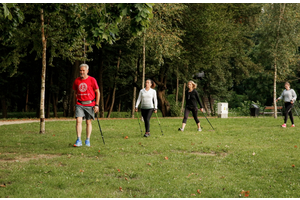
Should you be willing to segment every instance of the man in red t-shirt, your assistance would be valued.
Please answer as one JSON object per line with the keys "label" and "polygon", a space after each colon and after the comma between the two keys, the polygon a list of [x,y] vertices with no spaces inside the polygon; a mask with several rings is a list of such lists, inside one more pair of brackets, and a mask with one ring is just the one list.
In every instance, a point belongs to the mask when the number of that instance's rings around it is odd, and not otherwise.
{"label": "man in red t-shirt", "polygon": [[92,130],[92,126],[91,119],[95,120],[94,119],[94,113],[97,113],[99,110],[99,104],[100,94],[99,87],[97,83],[96,79],[88,75],[89,70],[89,66],[86,64],[81,64],[79,68],[80,68],[80,76],[74,81],[73,88],[75,92],[76,99],[75,112],[76,124],[77,140],[73,147],[82,146],[81,136],[82,128],[82,120],[86,118],[86,138],[85,145],[90,147],[90,138]]}

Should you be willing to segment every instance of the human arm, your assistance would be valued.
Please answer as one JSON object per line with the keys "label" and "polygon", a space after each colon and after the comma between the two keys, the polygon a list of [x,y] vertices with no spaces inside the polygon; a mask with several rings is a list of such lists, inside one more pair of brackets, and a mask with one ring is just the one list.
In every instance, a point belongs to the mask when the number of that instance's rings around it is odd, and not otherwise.
{"label": "human arm", "polygon": [[157,93],[155,89],[154,92],[154,96],[153,94],[154,102],[154,112],[157,113],[157,103],[158,105],[157,100]]}
{"label": "human arm", "polygon": [[292,94],[292,98],[291,103],[294,103],[296,101],[297,97],[297,96],[294,90],[293,89],[291,90]]}
{"label": "human arm", "polygon": [[96,105],[94,107],[94,111],[95,113],[99,112],[99,107],[100,93],[99,88],[94,90],[96,91],[95,92],[96,100],[95,99]]}
{"label": "human arm", "polygon": [[138,98],[136,102],[135,111],[137,112],[138,111],[138,107],[141,101],[141,90],[140,90]]}
{"label": "human arm", "polygon": [[281,95],[281,96],[276,99],[276,102],[281,99],[283,98],[284,90]]}

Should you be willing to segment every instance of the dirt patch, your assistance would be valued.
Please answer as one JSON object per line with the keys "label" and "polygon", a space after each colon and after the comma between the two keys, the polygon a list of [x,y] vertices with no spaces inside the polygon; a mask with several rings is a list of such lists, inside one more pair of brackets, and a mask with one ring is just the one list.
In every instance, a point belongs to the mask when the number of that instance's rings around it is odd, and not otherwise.
{"label": "dirt patch", "polygon": [[[39,154],[37,155],[30,155],[30,157],[16,156],[18,157],[10,158],[0,158],[0,163],[7,162],[27,162],[31,160],[36,160],[46,158],[46,159],[50,159],[62,156],[58,154]],[[9,155],[14,154],[16,153],[3,153],[0,155]]]}
{"label": "dirt patch", "polygon": [[214,152],[207,153],[203,152],[192,152],[189,154],[193,154],[207,156],[215,156],[218,155]]}

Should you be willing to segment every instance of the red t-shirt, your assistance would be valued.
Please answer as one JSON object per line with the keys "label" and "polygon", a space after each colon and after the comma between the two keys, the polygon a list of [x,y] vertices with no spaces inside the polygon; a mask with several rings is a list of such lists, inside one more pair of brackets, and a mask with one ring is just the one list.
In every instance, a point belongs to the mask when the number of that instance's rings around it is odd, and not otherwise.
{"label": "red t-shirt", "polygon": [[[98,89],[99,89],[96,79],[90,76],[88,76],[88,78],[84,80],[81,79],[81,77],[78,77],[74,82],[73,86],[73,90],[75,90],[77,94],[76,96],[77,100],[82,101],[87,101],[94,100],[95,98],[95,90]],[[94,101],[90,104],[82,104],[77,101],[77,103],[76,104],[84,106],[95,106],[95,101]]]}

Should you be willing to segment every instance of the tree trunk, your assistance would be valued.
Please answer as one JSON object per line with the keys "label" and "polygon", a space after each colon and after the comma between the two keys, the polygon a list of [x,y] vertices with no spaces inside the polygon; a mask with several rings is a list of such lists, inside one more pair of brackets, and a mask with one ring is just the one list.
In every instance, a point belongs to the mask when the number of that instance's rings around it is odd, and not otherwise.
{"label": "tree trunk", "polygon": [[207,113],[207,116],[209,114],[209,110],[207,105],[206,102],[205,96],[204,95],[200,97],[202,101],[202,103],[204,107],[205,113]]}
{"label": "tree trunk", "polygon": [[146,86],[144,85],[145,83],[145,37],[146,37],[144,33],[143,42],[143,63],[142,78],[142,89]]}
{"label": "tree trunk", "polygon": [[108,95],[105,102],[104,111],[108,111],[110,109],[110,105],[109,104],[108,106],[111,95],[112,91],[110,90],[112,90],[109,86],[108,91]]}
{"label": "tree trunk", "polygon": [[119,101],[118,112],[121,112],[121,99],[119,99]]}
{"label": "tree trunk", "polygon": [[178,105],[178,101],[179,87],[179,79],[178,70],[178,66],[177,68],[177,72],[176,73],[177,77],[176,84],[176,96],[175,97],[176,105]]}
{"label": "tree trunk", "polygon": [[75,100],[76,98],[75,93],[73,89],[73,84],[75,80],[79,75],[79,71],[80,61],[75,61],[72,67],[72,74],[70,80],[70,85],[68,98],[67,98],[69,102],[68,103],[68,116],[70,117],[74,117],[75,115]]}
{"label": "tree trunk", "polygon": [[277,118],[277,112],[276,95],[276,90],[277,74],[277,59],[278,55],[277,53],[278,47],[280,36],[279,36],[281,21],[283,18],[285,8],[285,4],[284,2],[282,10],[281,8],[281,3],[280,6],[280,14],[278,24],[277,33],[277,37],[276,41],[275,48],[274,50],[276,55],[275,54],[274,65],[274,83],[273,88],[274,86],[273,95],[274,112],[274,118]]}
{"label": "tree trunk", "polygon": [[28,112],[28,106],[29,92],[29,83],[27,83],[26,97],[25,102],[25,112]]}
{"label": "tree trunk", "polygon": [[209,105],[210,103],[210,108],[211,112],[210,113],[211,115],[215,115],[214,104],[214,100],[212,96],[213,95],[208,95]]}
{"label": "tree trunk", "polygon": [[43,46],[42,51],[42,68],[41,81],[41,85],[40,104],[40,134],[44,134],[45,132],[45,116],[44,111],[45,93],[45,87],[46,69],[46,48],[47,42],[45,37],[44,26],[44,13],[42,8],[40,12],[41,22],[41,28],[42,46]]}
{"label": "tree trunk", "polygon": [[115,78],[114,89],[113,87],[112,102],[110,108],[107,114],[107,118],[110,118],[110,115],[113,109],[115,100],[115,96],[117,85],[118,78],[118,74],[120,63],[121,50],[119,50],[119,57],[118,59],[116,73]]}
{"label": "tree trunk", "polygon": [[46,113],[45,118],[50,118],[50,111],[51,97],[52,96],[50,92],[50,90],[47,96],[46,106],[47,110],[46,108]]}
{"label": "tree trunk", "polygon": [[185,95],[186,83],[184,83],[183,86],[182,101],[181,109],[181,113],[183,113],[184,109]]}
{"label": "tree trunk", "polygon": [[170,116],[170,105],[166,98],[165,92],[166,90],[162,88],[159,87],[157,91],[158,102],[158,106],[161,110],[163,117]]}
{"label": "tree trunk", "polygon": [[[136,97],[136,87],[134,87],[133,90],[133,94],[132,107],[132,111],[131,115],[132,113],[132,118],[134,118],[135,109]],[[139,67],[138,63],[139,65],[139,58],[137,58],[136,67],[136,71],[134,77],[134,83],[138,82],[137,81],[138,67]]]}
{"label": "tree trunk", "polygon": [[100,110],[99,112],[100,118],[104,118],[104,100],[103,83],[103,74],[104,70],[103,59],[103,54],[102,49],[99,49],[100,64],[99,71],[99,81],[100,97]]}
{"label": "tree trunk", "polygon": [[58,97],[57,93],[53,93],[52,96],[52,100],[53,104],[52,102],[53,107],[53,111],[54,117],[58,118],[56,117],[58,117],[57,112],[57,107]]}
{"label": "tree trunk", "polygon": [[2,112],[2,118],[7,118],[7,106],[5,96],[2,96],[1,100]]}

